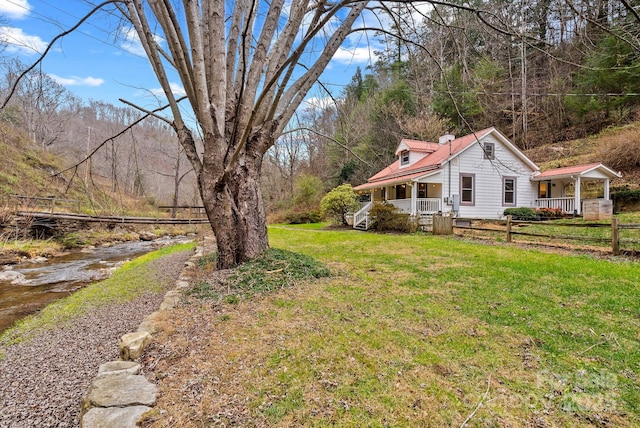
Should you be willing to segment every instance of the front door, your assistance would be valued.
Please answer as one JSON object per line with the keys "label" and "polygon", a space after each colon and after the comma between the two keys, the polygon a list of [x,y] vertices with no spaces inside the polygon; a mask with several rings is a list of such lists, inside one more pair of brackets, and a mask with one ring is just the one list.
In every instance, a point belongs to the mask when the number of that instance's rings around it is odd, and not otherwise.
{"label": "front door", "polygon": [[427,183],[418,183],[418,198],[427,198]]}
{"label": "front door", "polygon": [[396,199],[406,199],[406,185],[397,185],[396,188]]}
{"label": "front door", "polygon": [[551,198],[551,181],[540,181],[539,183],[539,187],[538,198],[541,199]]}

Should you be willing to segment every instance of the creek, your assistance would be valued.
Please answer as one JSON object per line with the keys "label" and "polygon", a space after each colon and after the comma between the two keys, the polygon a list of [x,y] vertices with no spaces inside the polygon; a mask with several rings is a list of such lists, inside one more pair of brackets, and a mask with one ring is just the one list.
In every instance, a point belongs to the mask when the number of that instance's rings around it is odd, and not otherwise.
{"label": "creek", "polygon": [[38,311],[51,302],[67,296],[90,283],[106,278],[123,262],[145,254],[165,245],[169,245],[189,241],[183,237],[163,238],[153,241],[145,241],[129,242],[83,250],[60,256],[47,259],[28,260],[19,264],[6,267],[2,275],[7,279],[0,279],[0,334],[16,321]]}

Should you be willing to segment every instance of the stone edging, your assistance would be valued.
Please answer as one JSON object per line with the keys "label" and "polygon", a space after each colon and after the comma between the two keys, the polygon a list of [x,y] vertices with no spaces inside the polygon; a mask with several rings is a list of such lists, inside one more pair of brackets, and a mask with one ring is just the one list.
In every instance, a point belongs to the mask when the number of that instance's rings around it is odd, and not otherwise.
{"label": "stone edging", "polygon": [[162,317],[162,312],[174,308],[178,303],[182,295],[182,291],[189,287],[195,265],[195,261],[203,255],[204,247],[198,245],[193,256],[185,263],[185,267],[176,282],[175,288],[167,292],[159,309],[146,317],[135,332],[125,334],[120,340],[119,351],[120,360],[108,362],[100,366],[98,372],[82,402],[80,421],[80,428],[100,428],[104,427],[135,428],[138,420],[156,404],[157,394],[157,387],[140,374],[141,367],[139,363],[133,361],[141,356],[144,350],[153,341],[153,335],[163,330],[158,322]]}

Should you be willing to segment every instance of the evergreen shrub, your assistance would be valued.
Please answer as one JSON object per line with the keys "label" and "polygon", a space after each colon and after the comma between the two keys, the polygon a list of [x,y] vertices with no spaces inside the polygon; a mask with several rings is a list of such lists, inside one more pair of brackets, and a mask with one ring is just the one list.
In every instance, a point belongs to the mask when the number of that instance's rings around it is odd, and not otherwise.
{"label": "evergreen shrub", "polygon": [[532,221],[537,219],[537,215],[535,211],[531,208],[525,207],[521,207],[517,208],[508,208],[503,211],[505,216],[511,215],[514,220]]}
{"label": "evergreen shrub", "polygon": [[319,223],[322,218],[318,210],[310,210],[312,211],[294,212],[290,212],[285,215],[285,222],[289,224],[298,224]]}
{"label": "evergreen shrub", "polygon": [[410,233],[415,231],[416,227],[415,223],[411,221],[409,214],[401,212],[398,208],[390,204],[384,203],[374,203],[369,214],[372,220],[372,224],[371,228],[378,231],[386,231],[405,232]]}

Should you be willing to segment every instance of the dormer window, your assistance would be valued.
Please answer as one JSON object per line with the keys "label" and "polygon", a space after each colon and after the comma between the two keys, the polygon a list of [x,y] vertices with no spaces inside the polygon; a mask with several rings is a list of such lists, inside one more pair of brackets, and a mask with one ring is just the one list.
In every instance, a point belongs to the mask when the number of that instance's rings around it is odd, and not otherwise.
{"label": "dormer window", "polygon": [[408,165],[409,163],[409,151],[407,150],[403,150],[400,154],[400,164],[403,165]]}

